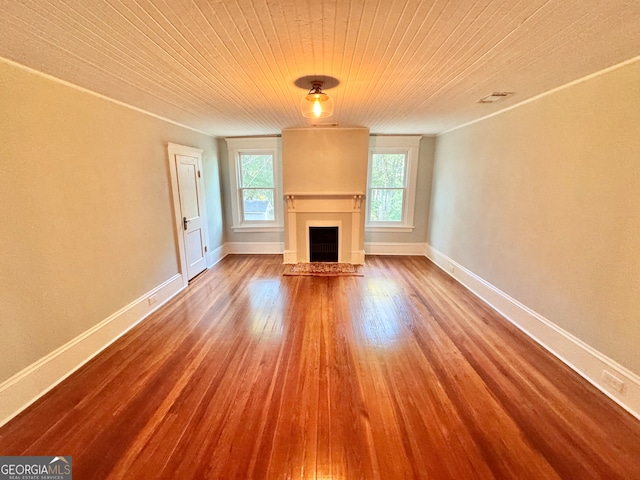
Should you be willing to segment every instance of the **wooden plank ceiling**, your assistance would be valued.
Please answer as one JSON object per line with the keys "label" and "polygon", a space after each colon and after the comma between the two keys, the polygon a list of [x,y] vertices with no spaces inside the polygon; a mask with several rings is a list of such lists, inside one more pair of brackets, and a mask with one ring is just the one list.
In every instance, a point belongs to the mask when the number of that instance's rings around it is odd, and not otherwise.
{"label": "wooden plank ceiling", "polygon": [[[0,56],[93,91],[216,136],[275,134],[288,127],[310,126],[311,122],[300,115],[299,102],[306,91],[294,85],[296,78],[311,75],[336,77],[340,83],[327,91],[335,100],[335,114],[323,122],[369,127],[373,133],[439,133],[610,66],[640,55],[640,2],[635,0],[476,0],[44,0],[3,1],[0,19]],[[479,99],[495,91],[510,91],[516,94],[495,104],[478,104]]]}

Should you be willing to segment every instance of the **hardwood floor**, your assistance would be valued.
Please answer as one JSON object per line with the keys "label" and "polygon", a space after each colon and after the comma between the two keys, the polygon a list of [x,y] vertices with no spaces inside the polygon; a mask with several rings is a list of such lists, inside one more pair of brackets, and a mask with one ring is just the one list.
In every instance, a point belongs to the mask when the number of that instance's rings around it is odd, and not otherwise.
{"label": "hardwood floor", "polygon": [[169,303],[0,430],[0,455],[73,455],[74,479],[368,479],[640,479],[640,423],[422,257],[368,257],[361,277],[284,277],[281,256],[228,256]]}

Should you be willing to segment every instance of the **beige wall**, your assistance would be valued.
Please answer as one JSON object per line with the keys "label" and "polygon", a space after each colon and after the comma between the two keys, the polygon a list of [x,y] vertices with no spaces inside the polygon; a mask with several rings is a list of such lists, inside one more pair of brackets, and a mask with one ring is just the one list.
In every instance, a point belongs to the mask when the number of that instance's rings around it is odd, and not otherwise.
{"label": "beige wall", "polygon": [[637,62],[559,91],[499,115],[437,137],[430,221],[429,241],[435,248],[606,355],[635,372],[640,373],[640,160],[640,63]]}
{"label": "beige wall", "polygon": [[284,193],[299,192],[366,192],[369,132],[367,128],[302,128],[300,129],[284,129],[282,135],[283,177]]}
{"label": "beige wall", "polygon": [[212,139],[211,140],[203,139],[203,143],[208,144],[203,155],[203,169],[208,220],[209,252],[223,245],[225,241],[224,221],[222,199],[221,175],[219,143],[221,139]]}
{"label": "beige wall", "polygon": [[[178,255],[173,223],[166,144],[172,142],[204,149],[204,171],[209,187],[215,188],[217,176],[217,153],[213,139],[74,89],[0,60],[0,226],[0,373],[0,381],[9,377],[103,320],[178,272]],[[212,250],[222,243],[222,226],[219,199],[208,198]]]}

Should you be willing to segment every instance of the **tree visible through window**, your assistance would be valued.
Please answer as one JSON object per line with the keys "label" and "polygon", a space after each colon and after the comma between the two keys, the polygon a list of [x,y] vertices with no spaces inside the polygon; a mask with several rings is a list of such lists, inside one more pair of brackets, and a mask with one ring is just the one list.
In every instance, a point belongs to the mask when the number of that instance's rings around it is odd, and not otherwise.
{"label": "tree visible through window", "polygon": [[403,210],[406,187],[406,153],[374,153],[372,157],[369,199],[369,222],[403,222]]}
{"label": "tree visible through window", "polygon": [[274,179],[273,156],[270,154],[240,154],[240,181],[241,179],[240,191],[242,202],[243,217],[244,221],[272,221],[275,219],[274,208]]}

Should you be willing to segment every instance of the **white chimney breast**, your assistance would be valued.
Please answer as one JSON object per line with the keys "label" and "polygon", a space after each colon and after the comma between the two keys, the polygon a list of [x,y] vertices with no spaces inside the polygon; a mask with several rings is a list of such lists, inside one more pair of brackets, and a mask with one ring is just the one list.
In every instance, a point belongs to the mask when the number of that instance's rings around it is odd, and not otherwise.
{"label": "white chimney breast", "polygon": [[339,193],[360,191],[364,192],[366,188],[368,160],[369,130],[365,128],[301,128],[301,129],[283,129],[282,136],[283,185],[285,192],[335,192]]}
{"label": "white chimney breast", "polygon": [[285,195],[285,248],[284,263],[296,263],[308,261],[308,246],[302,243],[308,237],[307,226],[320,223],[325,225],[333,221],[343,226],[340,236],[340,261],[358,264],[364,263],[364,195],[366,188],[368,160],[369,130],[365,128],[283,129],[282,137],[283,187]]}

